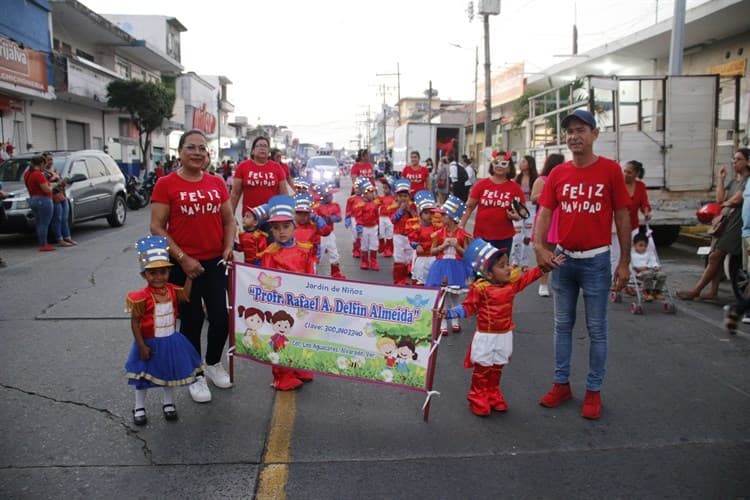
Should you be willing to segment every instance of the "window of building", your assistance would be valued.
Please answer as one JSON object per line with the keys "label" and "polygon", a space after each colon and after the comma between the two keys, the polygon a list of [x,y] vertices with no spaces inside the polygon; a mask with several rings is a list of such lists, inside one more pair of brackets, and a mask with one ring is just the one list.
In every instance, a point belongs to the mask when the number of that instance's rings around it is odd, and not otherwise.
{"label": "window of building", "polygon": [[91,62],[95,62],[95,60],[94,56],[80,49],[76,49],[76,55],[81,58],[87,60]]}
{"label": "window of building", "polygon": [[131,78],[131,71],[130,66],[127,62],[120,60],[116,60],[115,66],[115,70],[122,78],[129,79]]}

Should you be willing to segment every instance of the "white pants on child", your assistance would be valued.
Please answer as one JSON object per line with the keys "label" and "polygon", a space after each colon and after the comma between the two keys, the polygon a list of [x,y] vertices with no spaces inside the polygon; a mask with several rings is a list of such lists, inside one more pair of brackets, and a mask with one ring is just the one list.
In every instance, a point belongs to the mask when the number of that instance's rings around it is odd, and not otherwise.
{"label": "white pants on child", "polygon": [[361,246],[360,248],[362,252],[367,251],[378,251],[378,226],[377,226],[364,227],[362,228],[361,239]]}
{"label": "white pants on child", "polygon": [[321,237],[320,248],[321,256],[327,253],[329,257],[329,264],[337,264],[340,262],[340,258],[339,253],[337,247],[335,234],[333,232],[326,236]]}
{"label": "white pants on child", "polygon": [[351,224],[349,230],[352,236],[353,241],[356,241],[358,237],[357,230],[357,223],[355,217],[351,216]]}
{"label": "white pants on child", "polygon": [[393,239],[393,224],[389,217],[385,217],[381,216],[379,219],[379,238],[384,239]]}
{"label": "white pants on child", "polygon": [[393,249],[394,247],[393,259],[393,263],[408,264],[411,262],[414,251],[411,247],[407,236],[400,234],[395,234],[393,237]]}
{"label": "white pants on child", "polygon": [[471,345],[471,353],[470,358],[471,362],[482,366],[503,365],[508,363],[511,357],[513,350],[513,330],[500,334],[475,332]]}
{"label": "white pants on child", "polygon": [[424,285],[429,272],[430,266],[435,262],[436,258],[435,256],[415,256],[412,266],[412,278],[418,285]]}

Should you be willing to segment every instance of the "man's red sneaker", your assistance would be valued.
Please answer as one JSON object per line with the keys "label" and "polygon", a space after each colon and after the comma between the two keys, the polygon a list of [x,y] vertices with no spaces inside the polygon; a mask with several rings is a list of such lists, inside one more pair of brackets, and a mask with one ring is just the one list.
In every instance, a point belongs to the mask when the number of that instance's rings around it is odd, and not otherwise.
{"label": "man's red sneaker", "polygon": [[600,392],[587,390],[582,408],[581,414],[584,418],[594,420],[600,418],[602,405],[601,402]]}
{"label": "man's red sneaker", "polygon": [[553,388],[540,399],[540,405],[550,408],[554,408],[558,406],[564,401],[572,399],[573,395],[569,383],[566,384],[554,383]]}

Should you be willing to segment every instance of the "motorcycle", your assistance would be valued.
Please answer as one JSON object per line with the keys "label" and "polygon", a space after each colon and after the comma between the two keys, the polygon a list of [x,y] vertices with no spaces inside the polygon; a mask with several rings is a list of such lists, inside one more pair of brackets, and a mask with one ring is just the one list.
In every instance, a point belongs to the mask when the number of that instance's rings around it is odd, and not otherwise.
{"label": "motorcycle", "polygon": [[150,202],[151,197],[157,178],[154,172],[149,172],[146,176],[138,191],[143,199],[144,201],[142,206],[146,207]]}
{"label": "motorcycle", "polygon": [[129,176],[126,182],[126,205],[132,210],[137,210],[145,206],[147,203],[140,191],[140,182],[136,176]]}
{"label": "motorcycle", "polygon": [[[747,271],[742,267],[742,255],[727,254],[724,258],[722,264],[722,269],[726,278],[730,283],[733,293],[738,300],[743,298],[750,280],[750,276]],[[699,208],[696,214],[699,221],[703,224],[712,224],[714,220],[721,215],[722,208],[720,204],[716,203],[709,203]],[[702,246],[697,249],[697,254],[703,257],[706,263],[709,256],[714,246]]]}

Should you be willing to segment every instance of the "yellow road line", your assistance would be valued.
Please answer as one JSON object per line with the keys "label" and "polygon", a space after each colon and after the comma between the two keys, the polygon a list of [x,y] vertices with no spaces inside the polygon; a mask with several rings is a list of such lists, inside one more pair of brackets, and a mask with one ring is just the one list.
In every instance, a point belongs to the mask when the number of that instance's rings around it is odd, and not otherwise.
{"label": "yellow road line", "polygon": [[290,456],[291,440],[296,412],[296,391],[279,391],[276,395],[268,440],[262,463],[264,467],[261,471],[257,491],[257,498],[261,500],[270,499],[285,500],[285,487],[288,480],[288,467]]}

